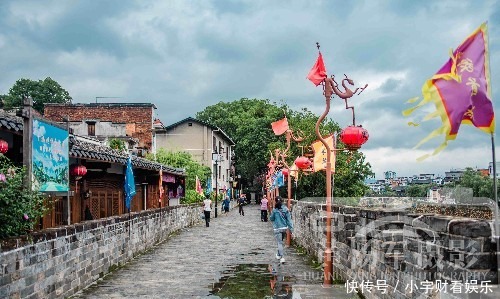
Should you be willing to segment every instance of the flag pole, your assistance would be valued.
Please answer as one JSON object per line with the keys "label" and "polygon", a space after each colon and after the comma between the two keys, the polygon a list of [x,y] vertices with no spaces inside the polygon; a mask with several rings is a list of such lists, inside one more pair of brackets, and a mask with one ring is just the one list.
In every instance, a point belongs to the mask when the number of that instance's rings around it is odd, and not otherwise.
{"label": "flag pole", "polygon": [[[497,182],[496,161],[496,152],[495,147],[494,130],[490,133],[491,135],[492,154],[493,170],[493,181],[494,207],[494,211],[495,235],[496,247],[497,265],[497,285],[500,285],[500,231],[499,210]],[[492,90],[491,81],[491,68],[489,50],[490,41],[489,34],[489,29],[486,25],[487,35],[486,33],[487,40],[487,44],[485,48],[487,51],[488,69],[487,69],[490,81],[488,86],[490,91]],[[492,96],[490,99],[493,102]],[[487,21],[486,24],[488,25]]]}
{"label": "flag pole", "polygon": [[491,136],[492,149],[493,171],[493,182],[494,204],[493,206],[494,210],[495,234],[496,249],[497,263],[497,285],[500,285],[500,236],[499,238],[500,233],[499,216],[499,210],[498,212],[499,207],[498,203],[497,186],[496,160],[494,134],[492,131]]}

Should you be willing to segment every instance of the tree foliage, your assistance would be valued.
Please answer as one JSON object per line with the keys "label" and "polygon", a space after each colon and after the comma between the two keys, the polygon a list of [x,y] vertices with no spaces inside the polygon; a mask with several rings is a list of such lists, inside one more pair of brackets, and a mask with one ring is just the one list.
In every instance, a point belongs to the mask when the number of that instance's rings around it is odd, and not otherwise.
{"label": "tree foliage", "polygon": [[48,77],[43,80],[34,81],[29,79],[18,79],[10,89],[7,95],[2,96],[5,109],[11,109],[17,107],[22,107],[24,97],[31,97],[33,100],[33,108],[37,111],[43,114],[44,105],[47,103],[71,103],[72,98],[66,90],[59,85],[59,83]]}
{"label": "tree foliage", "polygon": [[464,172],[457,185],[461,187],[470,188],[472,189],[473,195],[475,197],[479,197],[494,198],[493,187],[493,182],[492,178],[482,175],[477,171],[471,168],[467,168]]}
{"label": "tree foliage", "polygon": [[406,196],[411,197],[427,197],[427,193],[432,187],[432,185],[430,184],[412,184],[411,186],[410,184],[406,190]]}
{"label": "tree foliage", "polygon": [[0,239],[24,234],[29,230],[33,229],[40,218],[44,216],[48,209],[46,200],[41,194],[36,191],[27,190],[23,184],[26,174],[25,168],[15,166],[4,156],[0,153]]}
{"label": "tree foliage", "polygon": [[[200,178],[201,185],[206,186],[206,181],[209,176],[211,171],[209,167],[204,166],[194,160],[190,154],[186,152],[178,152],[168,151],[164,149],[159,149],[156,154],[156,161],[163,164],[178,168],[184,168],[186,172],[185,189],[186,187],[186,197],[183,202],[186,203],[196,202],[203,199],[203,195],[198,195],[195,190],[196,184],[196,177]],[[154,155],[148,154],[146,158],[151,160],[155,160]]]}
{"label": "tree foliage", "polygon": [[[285,113],[290,127],[296,135],[301,135],[305,139],[299,143],[292,141],[286,162],[291,165],[297,156],[300,156],[311,143],[316,140],[315,127],[318,116],[305,108],[299,111],[292,110],[287,105],[272,103],[268,100],[243,98],[232,102],[223,102],[207,107],[196,115],[197,119],[207,122],[224,130],[235,141],[236,173],[242,175],[245,186],[251,186],[256,191],[261,189],[257,179],[267,171],[267,165],[274,150],[279,149],[284,150],[286,146],[286,140],[285,135],[277,136],[272,132],[271,123],[283,118]],[[336,165],[334,196],[362,196],[367,188],[363,183],[364,178],[371,173],[371,168],[362,153],[339,152]],[[325,176],[324,171],[306,176],[302,175],[296,189],[297,198],[316,196],[325,196]],[[336,132],[339,133],[341,129],[338,124],[327,118],[319,128],[323,136]],[[281,191],[286,193],[286,189]]]}
{"label": "tree foliage", "polygon": [[122,140],[114,138],[113,138],[109,140],[109,147],[116,150],[121,151],[121,152],[126,151],[127,148],[125,142]]}

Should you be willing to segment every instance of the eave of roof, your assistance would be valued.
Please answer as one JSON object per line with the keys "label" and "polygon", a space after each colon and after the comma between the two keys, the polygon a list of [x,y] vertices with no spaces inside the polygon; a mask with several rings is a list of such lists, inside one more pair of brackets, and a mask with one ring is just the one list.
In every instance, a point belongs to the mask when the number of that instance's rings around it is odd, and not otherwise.
{"label": "eave of roof", "polygon": [[[76,138],[74,134],[70,134],[69,141],[70,147],[69,156],[75,158],[89,159],[114,163],[125,165],[127,161],[128,155],[101,144],[97,144],[89,139],[89,142],[84,139],[88,137]],[[142,158],[133,156],[132,159],[132,163],[134,167],[159,171],[161,168],[164,172],[181,176],[186,176],[185,170],[181,168],[176,168]],[[23,120],[22,118],[8,113],[2,109],[0,109],[0,127],[4,127],[10,131],[14,131],[22,134],[23,124]]]}
{"label": "eave of roof", "polygon": [[23,126],[23,122],[22,118],[8,113],[4,110],[0,108],[0,127],[5,129],[11,132],[19,135],[22,134]]}

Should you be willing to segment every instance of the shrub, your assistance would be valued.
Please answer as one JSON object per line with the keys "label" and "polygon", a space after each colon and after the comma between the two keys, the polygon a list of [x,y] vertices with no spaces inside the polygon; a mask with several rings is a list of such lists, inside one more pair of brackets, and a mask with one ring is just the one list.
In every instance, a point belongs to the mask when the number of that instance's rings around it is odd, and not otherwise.
{"label": "shrub", "polygon": [[26,171],[24,167],[15,167],[5,155],[0,154],[0,239],[25,234],[28,230],[32,230],[35,226],[48,210],[47,203],[44,196],[36,191],[26,189],[24,183],[26,176]]}

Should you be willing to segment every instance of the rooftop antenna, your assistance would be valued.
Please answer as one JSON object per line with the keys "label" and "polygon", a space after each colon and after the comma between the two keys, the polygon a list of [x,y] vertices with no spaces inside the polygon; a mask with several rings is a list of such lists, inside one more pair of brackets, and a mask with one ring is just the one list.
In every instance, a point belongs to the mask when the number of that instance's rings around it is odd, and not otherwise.
{"label": "rooftop antenna", "polygon": [[116,98],[123,98],[121,97],[106,97],[99,96],[95,97],[96,104],[97,103],[99,102],[96,100],[101,99]]}

